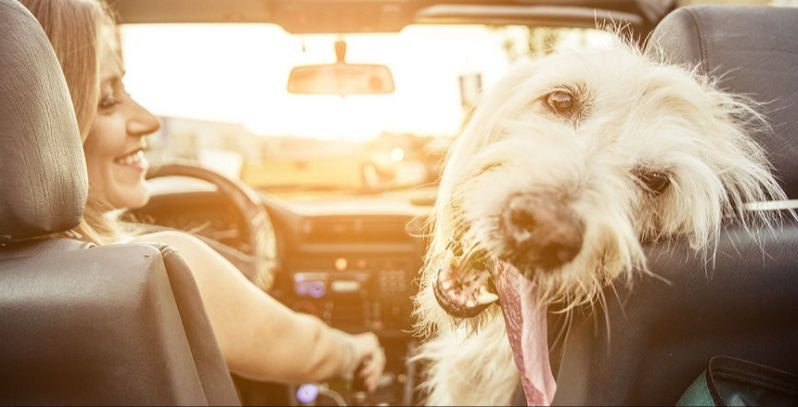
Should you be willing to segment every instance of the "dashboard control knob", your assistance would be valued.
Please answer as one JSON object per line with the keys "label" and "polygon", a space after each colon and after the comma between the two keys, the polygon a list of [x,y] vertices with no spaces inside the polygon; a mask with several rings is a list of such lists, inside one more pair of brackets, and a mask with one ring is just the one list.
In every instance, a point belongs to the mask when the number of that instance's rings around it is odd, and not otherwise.
{"label": "dashboard control knob", "polygon": [[312,384],[303,384],[298,387],[296,391],[296,398],[298,402],[305,404],[309,404],[314,403],[317,398],[319,394],[319,390],[318,385]]}

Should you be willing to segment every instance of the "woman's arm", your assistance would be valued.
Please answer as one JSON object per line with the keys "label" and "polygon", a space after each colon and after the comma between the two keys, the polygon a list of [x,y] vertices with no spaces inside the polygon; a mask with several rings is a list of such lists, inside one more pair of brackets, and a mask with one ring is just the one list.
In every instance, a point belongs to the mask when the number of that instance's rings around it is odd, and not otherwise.
{"label": "woman's arm", "polygon": [[[209,318],[222,352],[230,370],[237,374],[254,380],[293,383],[324,380],[336,376],[344,376],[352,373],[356,364],[380,349],[375,335],[367,334],[353,336],[329,327],[317,318],[292,311],[253,285],[229,262],[196,237],[177,231],[163,231],[137,237],[134,241],[164,243],[178,250],[189,266],[195,278]],[[378,376],[365,378],[369,388],[374,389]]]}

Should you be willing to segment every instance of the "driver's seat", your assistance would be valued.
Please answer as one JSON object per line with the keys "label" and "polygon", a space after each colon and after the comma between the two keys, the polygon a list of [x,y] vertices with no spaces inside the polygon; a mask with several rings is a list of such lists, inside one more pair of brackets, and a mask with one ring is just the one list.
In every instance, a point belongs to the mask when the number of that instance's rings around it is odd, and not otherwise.
{"label": "driver's seat", "polygon": [[240,404],[190,271],[180,257],[169,248],[146,245],[113,245],[96,248],[79,241],[52,236],[75,227],[82,217],[87,195],[87,177],[79,134],[65,79],[46,35],[34,17],[15,0],[0,0],[0,173],[3,177],[0,192],[0,404],[94,404],[227,405]]}

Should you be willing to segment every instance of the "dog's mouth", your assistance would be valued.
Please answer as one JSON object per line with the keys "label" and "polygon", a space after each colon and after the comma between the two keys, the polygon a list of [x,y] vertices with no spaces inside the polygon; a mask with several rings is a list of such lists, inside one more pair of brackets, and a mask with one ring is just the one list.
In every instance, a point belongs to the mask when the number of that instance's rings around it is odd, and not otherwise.
{"label": "dog's mouth", "polygon": [[468,254],[457,257],[452,250],[447,250],[447,256],[438,272],[433,287],[436,300],[443,309],[452,316],[459,318],[473,318],[499,299],[495,291],[495,287],[492,280],[490,271],[494,266],[495,260],[490,257],[487,251],[481,250],[472,250]]}

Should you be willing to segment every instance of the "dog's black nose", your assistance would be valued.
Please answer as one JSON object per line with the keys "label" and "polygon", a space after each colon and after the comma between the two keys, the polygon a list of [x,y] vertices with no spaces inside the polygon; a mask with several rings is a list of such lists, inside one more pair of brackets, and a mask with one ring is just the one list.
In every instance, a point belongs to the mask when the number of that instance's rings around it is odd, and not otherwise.
{"label": "dog's black nose", "polygon": [[508,259],[521,269],[532,268],[551,270],[566,264],[575,258],[581,249],[584,230],[584,225],[573,210],[552,198],[547,199],[546,195],[520,194],[510,198],[502,215],[502,223],[509,253]]}

